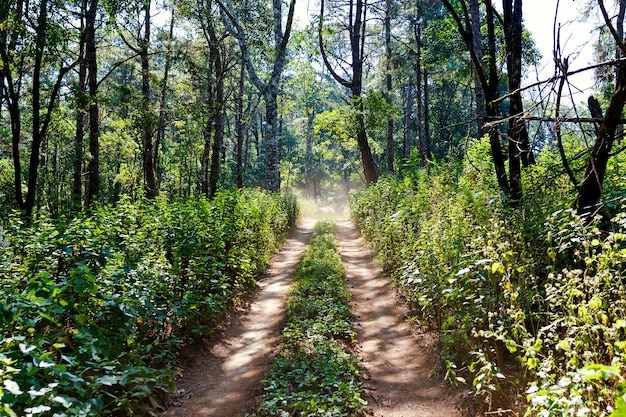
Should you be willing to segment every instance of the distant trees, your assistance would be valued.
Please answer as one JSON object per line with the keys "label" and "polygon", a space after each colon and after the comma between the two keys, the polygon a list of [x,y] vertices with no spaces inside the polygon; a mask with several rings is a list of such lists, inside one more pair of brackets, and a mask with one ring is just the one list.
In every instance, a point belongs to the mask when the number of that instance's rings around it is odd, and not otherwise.
{"label": "distant trees", "polygon": [[[221,187],[258,186],[280,192],[283,175],[288,188],[304,188],[307,195],[319,197],[323,180],[345,183],[345,188],[334,185],[333,193],[349,189],[352,182],[374,183],[384,172],[404,171],[431,164],[434,159],[462,157],[468,138],[488,136],[497,187],[514,205],[523,200],[523,166],[531,165],[534,159],[523,100],[522,68],[530,63],[531,42],[522,25],[521,0],[503,0],[501,9],[489,0],[389,0],[371,3],[360,0],[323,0],[313,25],[294,33],[295,0],[186,0],[167,5],[152,1],[64,0],[9,0],[0,5],[0,198],[3,214],[17,207],[29,216],[40,207],[56,216],[100,203],[114,202],[122,196],[138,197],[212,195]],[[623,103],[621,62],[609,73],[616,90],[606,89],[594,108],[597,138],[587,141],[589,160],[563,152],[563,161],[576,157],[570,177],[578,191],[577,206],[580,213],[595,213],[602,205],[603,183],[619,132]],[[611,40],[604,45],[622,57],[624,2],[618,3],[614,13],[599,2]],[[540,145],[552,147],[549,139]]]}

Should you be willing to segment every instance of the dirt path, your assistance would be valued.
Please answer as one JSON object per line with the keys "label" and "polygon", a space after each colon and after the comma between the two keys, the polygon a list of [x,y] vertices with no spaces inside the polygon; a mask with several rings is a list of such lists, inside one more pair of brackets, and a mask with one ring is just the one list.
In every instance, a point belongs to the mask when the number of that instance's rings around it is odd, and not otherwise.
{"label": "dirt path", "polygon": [[434,349],[432,336],[428,334],[420,334],[405,321],[406,312],[400,305],[388,280],[384,278],[379,267],[373,263],[370,254],[364,247],[358,230],[350,220],[341,220],[336,223],[337,236],[340,250],[353,296],[353,313],[356,319],[356,331],[367,379],[365,383],[369,395],[365,395],[375,416],[396,417],[418,416],[423,417],[448,417],[461,416],[455,407],[455,395],[440,378],[432,376],[437,354]]}
{"label": "dirt path", "polygon": [[181,355],[183,377],[178,383],[178,396],[174,400],[174,406],[160,415],[166,417],[234,417],[241,416],[253,406],[262,393],[260,381],[265,371],[269,368],[272,358],[278,353],[279,339],[283,325],[284,305],[295,267],[305,247],[315,222],[306,220],[285,242],[282,249],[272,260],[266,277],[260,281],[258,290],[251,302],[250,309],[235,316],[222,332],[217,333],[210,339],[187,350]]}
{"label": "dirt path", "polygon": [[[358,230],[350,220],[337,220],[336,227],[339,246],[353,296],[353,306],[360,351],[366,373],[365,387],[368,391],[366,396],[375,417],[453,417],[460,416],[456,409],[454,395],[439,378],[431,377],[437,356],[431,335],[420,334],[405,321],[405,314],[387,280],[372,261],[359,236]],[[273,259],[267,277],[260,281],[258,290],[248,310],[237,313],[223,329],[208,340],[187,350],[181,355],[183,376],[178,383],[179,390],[173,407],[160,415],[166,417],[237,417],[252,409],[262,398],[261,379],[279,348],[279,339],[283,324],[284,305],[295,267],[316,221],[305,221],[287,241]]]}

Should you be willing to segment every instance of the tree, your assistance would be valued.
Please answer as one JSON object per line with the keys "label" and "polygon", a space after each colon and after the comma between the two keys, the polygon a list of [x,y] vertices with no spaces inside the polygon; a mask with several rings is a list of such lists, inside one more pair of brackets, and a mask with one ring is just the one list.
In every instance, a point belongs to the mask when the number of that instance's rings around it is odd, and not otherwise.
{"label": "tree", "polygon": [[[32,2],[16,1],[3,2],[0,8],[0,21],[8,25],[0,33],[0,59],[2,63],[0,80],[10,118],[14,172],[14,183],[17,205],[30,218],[35,205],[38,188],[38,172],[40,164],[41,147],[47,137],[53,113],[58,100],[65,75],[79,62],[70,56],[56,52],[69,50],[70,34],[58,23],[69,16],[63,16],[65,9],[46,0]],[[31,132],[31,142],[29,148],[26,195],[24,197],[22,179],[22,137],[27,131]],[[31,110],[29,116],[31,125],[24,129],[24,125],[27,109]]]}
{"label": "tree", "polygon": [[96,23],[99,4],[98,0],[82,0],[80,9],[82,34],[80,41],[76,115],[75,154],[74,176],[72,192],[74,207],[78,209],[82,204],[82,184],[84,155],[83,146],[85,127],[85,110],[88,114],[89,138],[89,160],[87,168],[88,180],[85,196],[85,204],[88,208],[96,200],[99,189],[99,138],[100,130],[98,96],[98,74],[96,40]]}
{"label": "tree", "polygon": [[[616,136],[617,127],[621,122],[621,118],[626,102],[626,65],[622,62],[617,62],[616,70],[615,86],[601,122],[596,130],[596,140],[589,154],[584,178],[578,189],[577,211],[584,216],[593,216],[600,208],[599,203],[602,193],[602,187],[608,163]],[[607,13],[603,0],[597,0],[600,10],[617,46],[621,52],[621,57],[626,56],[626,46]],[[623,12],[620,16],[622,22],[624,17]],[[602,116],[601,110],[599,116]]]}
{"label": "tree", "polygon": [[193,1],[187,8],[187,12],[199,26],[203,35],[205,44],[209,51],[208,62],[204,62],[201,71],[205,73],[205,80],[203,89],[205,120],[205,125],[203,129],[203,136],[204,140],[200,171],[201,179],[201,193],[212,199],[217,190],[220,168],[220,156],[223,145],[224,131],[224,116],[226,105],[224,90],[224,83],[229,69],[226,63],[227,55],[225,42],[229,34],[222,28],[219,34],[219,27],[220,19],[218,15],[219,9],[212,0]]}
{"label": "tree", "polygon": [[152,22],[151,11],[151,0],[141,0],[136,3],[131,3],[126,10],[121,10],[117,4],[113,11],[119,35],[125,45],[140,59],[141,73],[141,99],[139,104],[141,117],[140,124],[142,133],[141,138],[144,185],[147,198],[155,198],[159,193],[156,170],[157,164],[157,155],[154,134],[156,130],[156,121],[152,110],[151,71],[150,67]]}
{"label": "tree", "polygon": [[[385,36],[385,98],[389,107],[392,107],[392,89],[393,85],[392,80],[392,56],[391,33],[391,24],[392,4],[391,0],[385,0],[385,14],[384,18]],[[394,122],[392,113],[388,111],[387,118],[386,136],[387,150],[387,171],[391,174],[394,170]]]}
{"label": "tree", "polygon": [[[478,0],[470,0],[469,9],[464,0],[457,2],[459,10],[454,6],[450,0],[442,0],[444,5],[454,20],[461,36],[470,53],[471,61],[480,85],[480,89],[477,93],[477,113],[480,134],[489,136],[492,160],[500,190],[506,195],[510,195],[510,190],[505,167],[505,162],[499,136],[499,131],[487,121],[494,121],[500,114],[498,105],[500,76],[497,66],[497,61],[495,13],[491,0],[485,0],[484,5],[485,23],[487,27],[487,55],[483,54],[480,13]],[[479,99],[482,94],[483,100]]]}
{"label": "tree", "polygon": [[529,143],[528,133],[523,115],[523,106],[520,88],[522,76],[522,0],[503,0],[504,18],[504,31],[506,44],[509,102],[509,125],[508,136],[509,162],[510,196],[513,201],[518,201],[522,196],[522,185],[520,159],[525,167],[534,163],[534,158]]}
{"label": "tree", "polygon": [[290,0],[286,21],[283,28],[282,0],[272,0],[273,53],[270,60],[267,64],[269,68],[269,76],[266,80],[262,80],[252,60],[248,37],[250,29],[246,30],[242,23],[242,19],[237,15],[237,10],[229,0],[216,0],[223,14],[223,21],[227,29],[238,42],[250,79],[255,86],[264,97],[266,115],[265,120],[265,138],[266,176],[265,188],[271,191],[280,191],[280,156],[278,146],[279,123],[277,98],[279,93],[279,87],[283,71],[286,64],[287,47],[291,33],[296,0]]}
{"label": "tree", "polygon": [[323,38],[324,28],[324,17],[325,5],[328,0],[321,0],[318,34],[318,38],[321,54],[325,65],[332,77],[340,84],[351,91],[352,103],[355,109],[356,137],[365,177],[367,183],[375,183],[380,175],[380,171],[372,153],[370,145],[368,141],[364,118],[364,105],[362,97],[363,73],[365,54],[366,14],[367,10],[366,3],[362,0],[349,0],[346,6],[347,10],[347,21],[345,25],[348,34],[350,49],[350,73],[349,78],[340,75],[330,61]]}

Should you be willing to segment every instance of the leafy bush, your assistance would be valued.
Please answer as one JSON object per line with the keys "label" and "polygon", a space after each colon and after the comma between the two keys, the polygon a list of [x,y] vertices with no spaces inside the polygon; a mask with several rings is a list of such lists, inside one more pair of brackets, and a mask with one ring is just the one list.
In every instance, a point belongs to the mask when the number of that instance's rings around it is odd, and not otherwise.
{"label": "leafy bush", "polygon": [[466,160],[433,167],[429,173],[419,171],[404,179],[387,178],[351,197],[352,212],[363,233],[392,275],[401,292],[415,307],[416,314],[439,330],[447,376],[453,382],[470,382],[476,394],[477,406],[486,410],[502,408],[527,411],[529,415],[553,416],[610,415],[614,406],[617,387],[623,386],[620,377],[626,370],[624,355],[626,351],[626,294],[623,281],[626,246],[624,237],[625,215],[619,214],[620,200],[613,200],[611,209],[617,214],[612,223],[603,223],[603,229],[584,223],[567,207],[575,198],[564,177],[556,176],[547,181],[551,167],[558,163],[548,154],[539,155],[540,165],[525,171],[526,196],[518,208],[512,208],[497,194],[484,142],[470,146]]}
{"label": "leafy bush", "polygon": [[280,243],[297,211],[280,197],[259,191],[221,192],[213,200],[145,201],[138,204],[123,202],[115,207],[101,207],[89,215],[55,221],[41,218],[33,227],[23,227],[17,220],[6,232],[6,243],[1,245],[0,298],[0,374],[4,382],[0,390],[0,406],[7,415],[99,416],[104,415],[141,415],[159,404],[158,394],[171,387],[173,357],[182,343],[211,331],[211,321],[253,287],[255,279]]}
{"label": "leafy bush", "polygon": [[282,334],[281,352],[274,361],[263,382],[265,387],[265,398],[254,416],[356,416],[363,415],[366,403],[361,397],[362,390],[356,356],[349,353],[354,341],[354,332],[351,325],[351,310],[348,304],[351,298],[342,264],[333,235],[334,225],[330,220],[323,220],[317,225],[312,238],[296,270],[294,283],[287,303],[287,323]]}

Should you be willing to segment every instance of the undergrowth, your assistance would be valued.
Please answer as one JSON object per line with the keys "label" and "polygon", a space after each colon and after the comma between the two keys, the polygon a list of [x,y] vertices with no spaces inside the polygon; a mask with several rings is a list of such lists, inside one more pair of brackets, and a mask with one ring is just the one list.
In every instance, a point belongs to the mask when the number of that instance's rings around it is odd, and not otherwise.
{"label": "undergrowth", "polygon": [[[352,213],[365,236],[393,277],[402,294],[413,304],[417,317],[439,329],[442,348],[442,366],[450,382],[470,385],[475,395],[474,412],[498,412],[502,415],[575,416],[608,416],[618,407],[624,407],[626,360],[626,288],[624,284],[626,253],[626,213],[620,212],[620,199],[611,200],[605,218],[587,225],[568,207],[575,199],[573,191],[565,179],[546,168],[558,164],[552,155],[538,155],[539,164],[524,173],[525,197],[518,207],[509,206],[497,193],[489,163],[487,142],[472,145],[464,162],[454,162],[411,173],[404,178],[388,178],[352,196]],[[606,190],[616,196],[623,192],[624,170],[612,167]],[[624,167],[624,162],[617,158],[613,163]]]}
{"label": "undergrowth", "polygon": [[122,202],[115,207],[104,207],[72,219],[39,219],[33,226],[23,227],[16,218],[0,240],[0,380],[0,416],[115,416],[148,415],[159,406],[159,395],[172,387],[174,356],[181,345],[201,335],[210,333],[212,320],[254,287],[256,278],[280,243],[296,213],[295,202],[265,192],[248,190],[241,192],[221,192],[212,200]]}
{"label": "undergrowth", "polygon": [[351,310],[349,306],[351,295],[348,289],[342,262],[338,252],[334,236],[334,223],[330,220],[321,220],[316,226],[311,239],[296,269],[294,281],[287,303],[286,324],[282,334],[281,351],[264,378],[263,384],[265,392],[264,402],[252,416],[319,416],[331,417],[364,415],[366,403],[361,397],[362,389],[357,357],[350,352],[355,342],[351,322]]}

